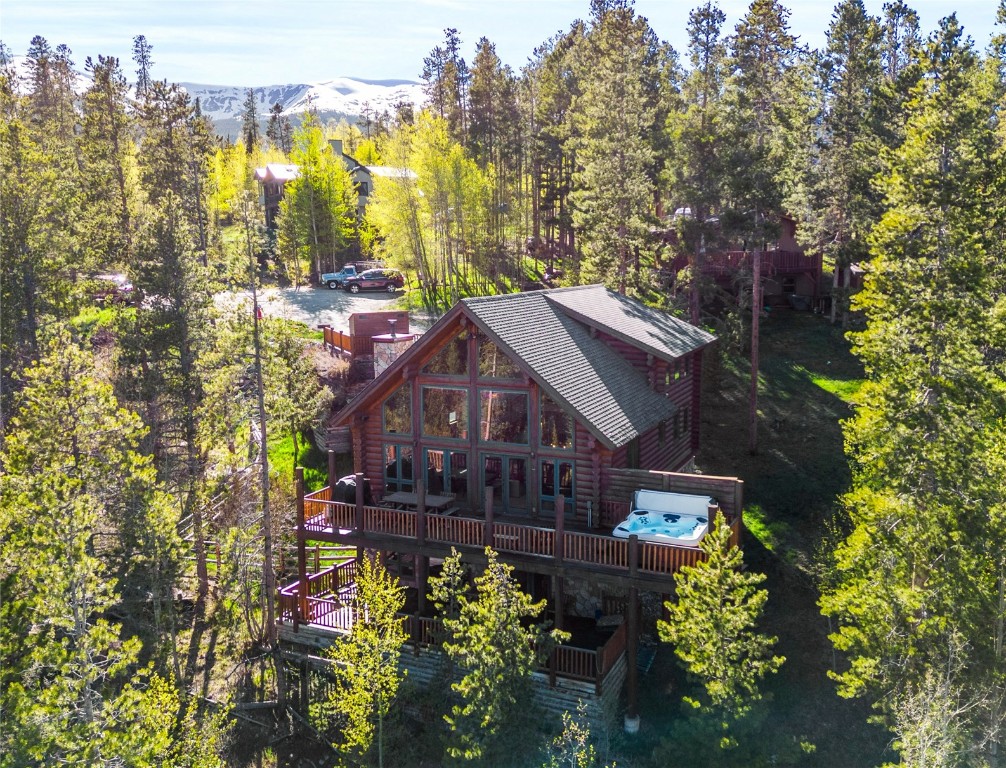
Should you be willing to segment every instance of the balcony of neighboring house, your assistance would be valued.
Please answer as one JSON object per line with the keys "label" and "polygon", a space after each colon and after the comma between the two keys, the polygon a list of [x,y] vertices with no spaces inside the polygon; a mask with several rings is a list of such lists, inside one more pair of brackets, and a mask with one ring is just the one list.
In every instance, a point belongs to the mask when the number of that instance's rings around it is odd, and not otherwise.
{"label": "balcony of neighboring house", "polygon": [[[807,254],[801,251],[774,249],[768,249],[761,252],[761,264],[762,274],[767,277],[784,277],[805,274],[820,275],[822,267],[821,254]],[[707,275],[718,276],[733,275],[746,269],[750,270],[754,253],[750,250],[711,251],[704,256],[703,270]],[[689,265],[689,255],[677,255],[668,265],[667,270],[672,273],[676,273]]]}

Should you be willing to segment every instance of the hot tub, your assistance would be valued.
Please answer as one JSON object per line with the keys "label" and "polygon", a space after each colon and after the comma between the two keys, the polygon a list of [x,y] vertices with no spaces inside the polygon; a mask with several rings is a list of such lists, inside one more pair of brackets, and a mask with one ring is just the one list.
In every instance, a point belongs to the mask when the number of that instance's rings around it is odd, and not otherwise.
{"label": "hot tub", "polygon": [[613,529],[613,537],[627,538],[635,534],[640,540],[691,547],[698,547],[709,526],[709,508],[718,505],[712,497],[643,490],[634,492],[632,510],[628,517]]}

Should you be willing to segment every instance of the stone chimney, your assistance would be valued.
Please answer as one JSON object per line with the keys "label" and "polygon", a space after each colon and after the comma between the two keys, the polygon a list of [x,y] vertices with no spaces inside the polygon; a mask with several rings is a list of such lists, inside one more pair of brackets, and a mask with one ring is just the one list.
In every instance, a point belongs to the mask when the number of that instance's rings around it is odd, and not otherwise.
{"label": "stone chimney", "polygon": [[394,363],[416,340],[417,334],[407,333],[396,333],[396,319],[388,319],[390,333],[379,335],[373,337],[374,353],[374,372],[375,378]]}

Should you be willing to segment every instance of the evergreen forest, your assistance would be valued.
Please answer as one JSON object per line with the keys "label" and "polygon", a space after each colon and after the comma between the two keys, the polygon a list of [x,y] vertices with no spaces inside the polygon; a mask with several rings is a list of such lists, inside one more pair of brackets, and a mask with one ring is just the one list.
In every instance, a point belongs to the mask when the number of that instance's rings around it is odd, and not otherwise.
{"label": "evergreen forest", "polygon": [[[927,31],[907,2],[889,0],[875,18],[860,0],[838,2],[820,50],[800,43],[779,0],[754,0],[733,29],[713,0],[690,11],[686,51],[663,43],[629,0],[590,0],[583,17],[530,50],[520,70],[503,63],[489,37],[463,42],[454,28],[416,67],[427,100],[346,123],[258,108],[249,92],[239,136],[221,136],[182,87],[157,78],[157,41],[136,35],[131,62],[45,40],[0,41],[0,766],[213,766],[880,766],[997,768],[1006,749],[1006,130],[1006,0],[998,1],[997,28],[973,39],[952,14]],[[552,722],[534,708],[530,676],[564,636],[491,549],[477,570],[453,556],[430,585],[445,659],[436,686],[417,686],[401,673],[403,589],[375,557],[358,559],[354,632],[328,652],[333,674],[317,691],[287,661],[277,635],[277,589],[296,572],[297,492],[325,486],[329,459],[313,445],[312,429],[345,401],[347,372],[321,350],[318,330],[261,312],[263,290],[318,291],[319,275],[365,259],[402,271],[407,286],[394,306],[438,316],[466,297],[599,283],[712,331],[719,338],[705,378],[701,473],[740,476],[748,486],[743,553],[717,528],[701,544],[707,559],[677,575],[676,594],[652,629],[658,664],[646,677],[641,733],[590,730],[575,710]],[[824,264],[818,312],[765,312],[760,261],[794,220],[800,250]],[[269,228],[254,171],[270,164],[298,166]],[[709,277],[706,261],[724,250],[750,256],[728,285]],[[365,201],[333,141],[360,165],[380,167]],[[306,714],[291,704],[309,687],[317,700]],[[314,548],[316,566],[346,554]],[[334,456],[340,475],[352,471],[352,456]]]}

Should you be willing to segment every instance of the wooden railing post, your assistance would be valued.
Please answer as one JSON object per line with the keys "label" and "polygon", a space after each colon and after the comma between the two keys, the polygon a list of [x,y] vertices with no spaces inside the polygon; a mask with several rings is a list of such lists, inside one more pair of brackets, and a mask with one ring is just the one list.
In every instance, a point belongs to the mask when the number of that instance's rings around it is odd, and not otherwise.
{"label": "wooden railing post", "polygon": [[417,496],[416,519],[416,538],[419,546],[424,546],[426,538],[426,496],[424,484],[422,480],[418,480],[415,485]]}
{"label": "wooden railing post", "polygon": [[329,496],[329,500],[336,502],[334,490],[338,480],[336,476],[336,455],[334,450],[329,450],[328,453],[327,474],[328,484],[330,491]]}
{"label": "wooden railing post", "polygon": [[363,532],[364,522],[364,476],[362,472],[354,473],[356,486],[355,491],[355,529],[358,534]]}
{"label": "wooden railing post", "polygon": [[485,509],[484,546],[491,547],[494,542],[493,498],[493,489],[490,485],[484,489],[485,497]]}
{"label": "wooden railing post", "polygon": [[321,569],[320,566],[320,545],[316,543],[314,550],[314,572],[319,573]]}
{"label": "wooden railing post", "polygon": [[554,558],[559,564],[564,560],[564,529],[565,497],[560,495],[556,498],[555,505],[554,546]]}
{"label": "wooden railing post", "polygon": [[628,559],[629,577],[636,578],[638,574],[639,559],[639,552],[640,552],[638,535],[633,534],[629,536]]}
{"label": "wooden railing post", "polygon": [[294,613],[294,631],[297,632],[300,621],[309,619],[308,614],[307,589],[306,542],[304,488],[304,471],[302,467],[296,467],[295,472],[296,491],[298,562],[298,592],[297,609]]}

